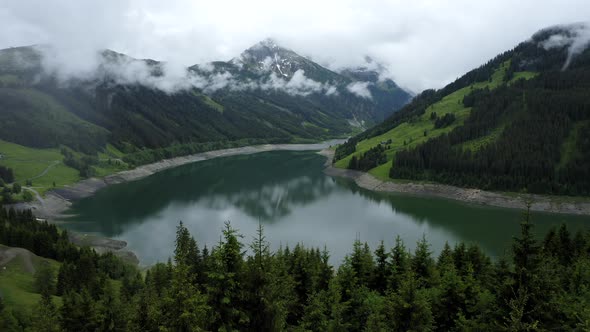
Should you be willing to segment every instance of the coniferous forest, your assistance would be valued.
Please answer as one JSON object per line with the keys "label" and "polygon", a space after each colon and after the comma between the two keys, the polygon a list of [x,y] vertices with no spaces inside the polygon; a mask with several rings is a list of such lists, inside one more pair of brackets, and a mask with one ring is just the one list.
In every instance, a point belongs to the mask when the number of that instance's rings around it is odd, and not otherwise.
{"label": "coniferous forest", "polygon": [[[451,130],[417,145],[405,147],[392,153],[390,178],[438,182],[463,187],[541,194],[584,196],[590,195],[590,148],[588,134],[590,130],[590,49],[586,48],[571,58],[567,47],[546,48],[544,42],[556,35],[569,33],[565,27],[554,27],[540,31],[513,49],[497,56],[485,64],[471,71],[439,90],[427,90],[416,96],[410,103],[381,123],[353,137],[335,150],[334,161],[342,159],[355,152],[359,142],[384,134],[400,125],[410,123],[425,114],[430,107],[458,90],[471,87],[470,91],[459,101],[461,107],[470,108],[468,117]],[[433,112],[430,117],[434,124],[433,131],[457,123],[453,113],[437,114]],[[502,83],[496,88],[473,88],[473,84],[492,81],[495,69],[506,66],[502,74]],[[514,79],[517,72],[535,73],[527,79]],[[355,159],[363,159],[363,154]]]}
{"label": "coniferous forest", "polygon": [[[546,194],[590,195],[590,173],[588,137],[590,113],[588,88],[590,70],[548,73],[527,81],[521,80],[509,86],[503,86],[492,91],[484,90],[474,90],[463,101],[466,107],[473,107],[470,117],[460,126],[415,148],[401,151],[396,154],[390,173],[391,177],[398,178],[430,180],[462,186],[472,186],[484,189],[523,191]],[[464,148],[463,143],[488,135],[507,118],[512,118],[497,139],[476,150]],[[564,156],[562,146],[570,136],[577,152],[574,156]]]}
{"label": "coniferous forest", "polygon": [[0,0],[0,133],[0,332],[469,332],[590,331],[590,0],[561,1],[345,1],[275,2],[263,1],[70,1]]}
{"label": "coniferous forest", "polygon": [[17,312],[0,301],[0,330],[6,331],[419,331],[587,331],[590,327],[590,233],[571,234],[565,226],[549,231],[540,242],[533,235],[534,224],[526,212],[521,219],[521,234],[514,238],[509,256],[492,259],[484,254],[478,246],[462,243],[451,246],[447,244],[438,256],[434,256],[425,237],[411,253],[398,237],[393,248],[386,248],[383,243],[374,249],[357,240],[352,245],[350,254],[336,267],[329,263],[330,252],[326,249],[309,248],[299,245],[272,250],[261,226],[255,239],[247,241],[227,222],[217,245],[212,248],[199,245],[181,222],[177,227],[175,248],[172,260],[154,265],[143,271],[125,263],[112,254],[99,254],[88,248],[80,248],[69,242],[67,232],[35,219],[30,211],[0,210],[0,244],[25,248],[40,256],[59,261],[59,269],[44,264],[35,273],[35,289],[42,297],[29,313]]}

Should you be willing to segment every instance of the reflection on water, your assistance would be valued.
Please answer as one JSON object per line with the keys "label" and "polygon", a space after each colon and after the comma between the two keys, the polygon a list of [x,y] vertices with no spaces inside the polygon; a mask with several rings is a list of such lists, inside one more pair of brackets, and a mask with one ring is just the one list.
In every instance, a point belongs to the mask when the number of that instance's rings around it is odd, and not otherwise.
{"label": "reflection on water", "polygon": [[[468,205],[448,200],[376,193],[361,189],[349,180],[329,177],[322,173],[324,158],[311,152],[270,152],[259,154],[215,159],[183,166],[162,172],[138,181],[105,188],[92,197],[77,202],[70,212],[78,214],[66,227],[85,232],[93,232],[127,241],[130,249],[136,251],[144,264],[166,260],[172,252],[176,224],[182,219],[200,244],[214,245],[218,242],[223,224],[227,219],[245,236],[244,241],[250,242],[260,221],[264,224],[267,237],[275,248],[300,242],[310,246],[327,247],[331,250],[333,263],[338,263],[350,249],[353,239],[358,238],[375,246],[381,239],[391,246],[399,234],[410,249],[425,233],[436,254],[447,241],[452,244],[461,241],[478,243],[489,255],[502,255],[517,231],[520,211]],[[563,221],[574,230],[585,228],[590,218],[541,214],[534,215],[539,233]]]}

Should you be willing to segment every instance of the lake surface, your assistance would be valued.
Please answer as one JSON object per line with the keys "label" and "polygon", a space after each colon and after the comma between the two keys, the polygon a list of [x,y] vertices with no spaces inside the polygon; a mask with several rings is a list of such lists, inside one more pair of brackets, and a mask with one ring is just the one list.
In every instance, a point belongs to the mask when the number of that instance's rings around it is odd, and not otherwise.
{"label": "lake surface", "polygon": [[[309,246],[322,247],[327,246],[331,253],[332,263],[337,264],[351,251],[353,241],[358,238],[369,243],[373,249],[382,240],[391,248],[398,234],[412,250],[424,233],[436,255],[446,242],[453,244],[461,241],[479,244],[485,252],[494,257],[502,256],[509,249],[512,237],[519,233],[519,223],[522,211],[474,205],[443,199],[371,192],[358,187],[351,180],[329,177],[322,172],[325,158],[313,152],[291,152],[281,151],[214,159],[191,164],[164,171],[138,181],[111,186],[101,190],[91,197],[76,202],[68,213],[77,214],[63,226],[81,232],[98,234],[127,241],[129,249],[137,253],[143,265],[168,260],[173,253],[175,230],[179,221],[183,221],[200,245],[213,246],[219,241],[224,222],[228,221],[244,235],[243,242],[249,244],[254,236],[259,222],[265,226],[265,233],[273,248],[286,245],[293,246],[299,242]],[[566,222],[571,232],[590,229],[590,217],[539,213],[533,213],[536,234],[543,234],[552,226]]]}

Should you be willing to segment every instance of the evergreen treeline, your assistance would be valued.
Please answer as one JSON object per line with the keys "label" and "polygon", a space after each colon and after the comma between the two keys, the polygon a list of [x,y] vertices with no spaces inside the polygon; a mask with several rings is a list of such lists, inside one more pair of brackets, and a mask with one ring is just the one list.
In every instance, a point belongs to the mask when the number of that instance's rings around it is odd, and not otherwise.
{"label": "evergreen treeline", "polygon": [[405,122],[418,117],[423,114],[428,106],[442,99],[443,96],[441,91],[430,90],[426,90],[413,98],[412,101],[405,106],[399,111],[394,113],[388,118],[381,123],[349,139],[345,143],[338,146],[335,151],[333,162],[340,160],[356,151],[356,144],[362,140],[380,135]]}
{"label": "evergreen treeline", "polygon": [[352,157],[347,168],[356,170],[367,171],[380,165],[386,163],[386,159],[385,150],[388,148],[381,144],[380,144],[365,152],[358,158],[355,156]]}
{"label": "evergreen treeline", "polygon": [[439,101],[445,96],[469,85],[479,82],[484,82],[490,80],[493,73],[502,63],[514,56],[514,51],[508,51],[497,56],[483,65],[471,71],[439,90],[428,89],[415,96],[410,102],[382,122],[367,130],[351,138],[345,143],[338,146],[335,152],[334,161],[340,160],[356,151],[356,144],[360,141],[384,134],[402,123],[410,121],[419,117],[423,114],[429,106]]}
{"label": "evergreen treeline", "polygon": [[[590,117],[590,70],[543,73],[534,79],[500,87],[494,90],[475,90],[463,100],[465,104],[473,107],[470,117],[461,125],[449,133],[432,139],[420,146],[397,153],[390,173],[391,177],[398,178],[430,180],[462,186],[550,194],[590,195],[590,157],[587,145],[588,121]],[[504,122],[505,127],[497,139],[474,151],[464,147],[463,143],[488,135]],[[573,140],[573,154],[565,155],[564,142],[568,139]]]}
{"label": "evergreen treeline", "polygon": [[14,182],[14,177],[13,170],[10,168],[3,166],[0,165],[0,180],[1,180],[5,183],[10,183]]}
{"label": "evergreen treeline", "polygon": [[434,128],[437,129],[446,127],[450,125],[454,122],[456,118],[454,114],[450,113],[447,113],[441,117],[436,117],[434,120]]}
{"label": "evergreen treeline", "polygon": [[[316,141],[346,135],[352,128],[348,120],[353,118],[372,124],[380,121],[406,103],[410,95],[390,80],[370,85],[371,99],[361,98],[347,90],[346,86],[358,79],[338,74],[291,52],[307,76],[320,83],[338,84],[338,94],[313,93],[303,96],[280,89],[237,89],[223,88],[213,92],[194,88],[171,93],[138,84],[120,84],[108,71],[102,71],[92,78],[61,84],[55,78],[42,73],[41,56],[35,47],[18,47],[0,50],[0,75],[9,75],[13,79],[0,83],[0,139],[27,146],[42,148],[66,146],[78,152],[92,154],[102,151],[108,142],[127,154],[126,147],[154,150],[183,144],[237,141],[250,139],[262,141],[303,139]],[[270,76],[257,70],[258,63],[253,59],[253,67],[218,61],[211,64],[216,68],[210,72],[200,70],[198,64],[187,69],[201,77],[231,74],[240,85],[256,82],[268,82]],[[126,56],[107,50],[101,54],[101,62],[108,64],[132,60]],[[163,64],[152,60],[142,62],[156,75],[160,75]]]}
{"label": "evergreen treeline", "polygon": [[93,166],[99,164],[99,158],[95,155],[87,155],[82,153],[80,157],[76,157],[67,147],[62,147],[61,150],[62,155],[64,155],[64,164],[77,170],[82,178],[88,178],[96,175],[96,171]]}
{"label": "evergreen treeline", "polygon": [[[529,331],[535,330],[584,331],[590,327],[590,234],[581,232],[571,235],[565,226],[550,231],[541,242],[535,240],[527,212],[521,224],[521,234],[514,239],[511,257],[492,261],[475,245],[458,244],[453,248],[447,244],[438,257],[434,257],[424,237],[410,253],[398,236],[394,248],[388,249],[381,243],[374,251],[365,243],[354,241],[352,251],[336,270],[330,265],[328,251],[298,245],[271,251],[261,227],[249,247],[249,255],[238,232],[227,223],[219,243],[211,249],[199,246],[182,223],[178,226],[173,261],[154,265],[142,275],[132,268],[123,266],[88,249],[72,249],[72,256],[65,255],[57,276],[48,268],[40,268],[35,276],[35,286],[42,295],[30,319],[15,319],[10,309],[0,303],[0,325],[4,331],[20,331],[23,326],[33,331],[431,331]],[[4,230],[20,226],[16,219],[22,219],[31,226],[36,223],[29,213],[8,212],[1,215]],[[49,230],[50,238],[63,242],[64,238]],[[32,229],[54,229],[41,222]],[[54,302],[52,294],[61,295],[61,307]],[[114,287],[113,279],[121,280],[120,288]]]}
{"label": "evergreen treeline", "polygon": [[124,161],[134,166],[152,163],[165,159],[215,150],[241,147],[251,145],[291,143],[291,138],[276,138],[274,139],[244,139],[233,141],[224,141],[197,143],[175,144],[164,148],[154,149],[147,149],[139,150],[131,147],[131,153],[126,154],[123,158]]}
{"label": "evergreen treeline", "polygon": [[[87,248],[79,248],[70,242],[67,230],[59,230],[56,226],[45,221],[38,221],[30,210],[17,211],[13,208],[7,209],[0,208],[0,244],[27,249],[38,256],[53,259],[59,262],[70,263],[76,265],[85,255],[90,257],[104,273],[116,279],[120,277],[125,265],[121,262],[112,254],[98,255]],[[82,273],[86,275],[95,271],[91,271],[88,273]],[[73,280],[81,280],[79,277]]]}
{"label": "evergreen treeline", "polygon": [[[570,27],[557,27],[541,31],[515,48],[498,56],[481,67],[469,72],[441,90],[429,90],[415,97],[412,102],[380,124],[354,137],[336,150],[334,160],[339,160],[354,152],[358,142],[384,133],[401,124],[422,115],[429,106],[451,93],[474,83],[490,80],[495,69],[504,64],[508,64],[503,84],[492,91],[487,88],[473,90],[463,100],[464,106],[473,109],[463,125],[446,134],[411,149],[398,152],[394,157],[390,177],[397,178],[435,181],[449,184],[495,190],[505,190],[547,194],[590,195],[590,161],[588,137],[590,116],[590,48],[583,50],[568,61],[568,68],[563,67],[569,56],[568,45],[545,49],[544,42],[554,35],[571,36]],[[538,73],[536,77],[526,80],[513,81],[515,72],[532,71]],[[437,129],[455,121],[450,117],[432,115]],[[470,141],[480,139],[471,146]]]}

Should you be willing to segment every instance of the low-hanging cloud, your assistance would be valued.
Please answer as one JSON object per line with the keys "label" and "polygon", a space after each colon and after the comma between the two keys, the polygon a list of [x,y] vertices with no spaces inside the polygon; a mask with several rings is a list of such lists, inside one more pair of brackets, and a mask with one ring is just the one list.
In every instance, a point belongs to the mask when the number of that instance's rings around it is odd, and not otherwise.
{"label": "low-hanging cloud", "polygon": [[372,99],[372,95],[369,89],[368,88],[371,83],[369,82],[354,82],[349,84],[348,84],[346,88],[350,92],[358,96],[359,97],[368,99]]}
{"label": "low-hanging cloud", "polygon": [[[41,64],[44,74],[55,77],[61,85],[66,86],[73,81],[93,81],[98,80],[123,85],[140,85],[159,90],[172,94],[191,89],[199,89],[206,93],[213,93],[219,90],[240,91],[248,90],[279,91],[296,96],[307,96],[314,93],[322,93],[329,96],[338,94],[336,86],[328,83],[317,82],[305,76],[304,70],[298,70],[290,78],[280,76],[266,68],[267,75],[262,76],[257,80],[235,76],[227,71],[216,71],[215,66],[210,63],[197,66],[198,72],[177,64],[135,59],[125,55],[109,51],[95,54],[92,62],[87,63],[82,67],[69,67],[63,65],[64,59],[60,58],[60,53],[50,46],[39,46],[35,48],[41,56]],[[25,61],[18,58],[20,62]]]}
{"label": "low-hanging cloud", "polygon": [[263,90],[279,90],[287,92],[288,94],[295,95],[306,96],[315,93],[323,93],[327,95],[332,95],[336,92],[336,88],[333,85],[321,83],[313,80],[305,76],[305,71],[301,69],[296,71],[289,80],[280,77],[276,74],[274,72],[270,74],[270,78],[266,81],[260,84],[259,88]]}
{"label": "low-hanging cloud", "polygon": [[85,57],[92,60],[73,66],[66,65],[67,59],[71,54],[60,50],[48,45],[41,45],[33,48],[40,53],[40,62],[43,74],[55,78],[61,86],[69,86],[71,82],[100,80],[121,85],[142,85],[154,89],[160,90],[170,94],[192,88],[205,89],[212,85],[226,87],[218,82],[218,78],[214,74],[210,80],[190,73],[187,67],[172,63],[139,60],[120,54],[108,51],[104,52],[96,52]]}
{"label": "low-hanging cloud", "polygon": [[573,58],[578,55],[590,46],[590,24],[586,23],[579,23],[577,24],[557,26],[553,28],[559,29],[563,32],[552,35],[546,40],[539,44],[546,49],[559,48],[568,47],[568,52],[566,60],[562,67],[562,71],[568,68]]}
{"label": "low-hanging cloud", "polygon": [[[203,83],[195,76],[193,80],[189,79],[189,73],[187,69],[166,63],[159,63],[156,65],[151,65],[144,61],[132,59],[127,59],[122,61],[101,63],[97,72],[105,75],[101,78],[108,80],[113,80],[116,84],[127,85],[141,85],[155,89],[161,90],[167,93],[174,93],[178,91],[185,90]],[[87,79],[100,78],[90,74]]]}
{"label": "low-hanging cloud", "polygon": [[362,65],[365,55],[369,55],[388,69],[391,79],[415,92],[428,88],[440,88],[457,77],[528,38],[539,29],[561,23],[588,21],[590,2],[586,0],[508,0],[486,1],[458,0],[442,1],[420,0],[369,0],[365,1],[335,0],[301,0],[295,6],[270,0],[235,1],[231,0],[206,1],[174,0],[164,2],[157,0],[90,0],[84,1],[54,0],[49,4],[35,0],[2,0],[0,4],[0,20],[3,24],[0,34],[0,48],[36,44],[52,44],[66,55],[57,62],[73,74],[86,71],[92,66],[93,51],[111,49],[139,58],[152,58],[187,67],[195,64],[234,58],[246,48],[268,37],[272,37],[282,45],[333,69]]}

